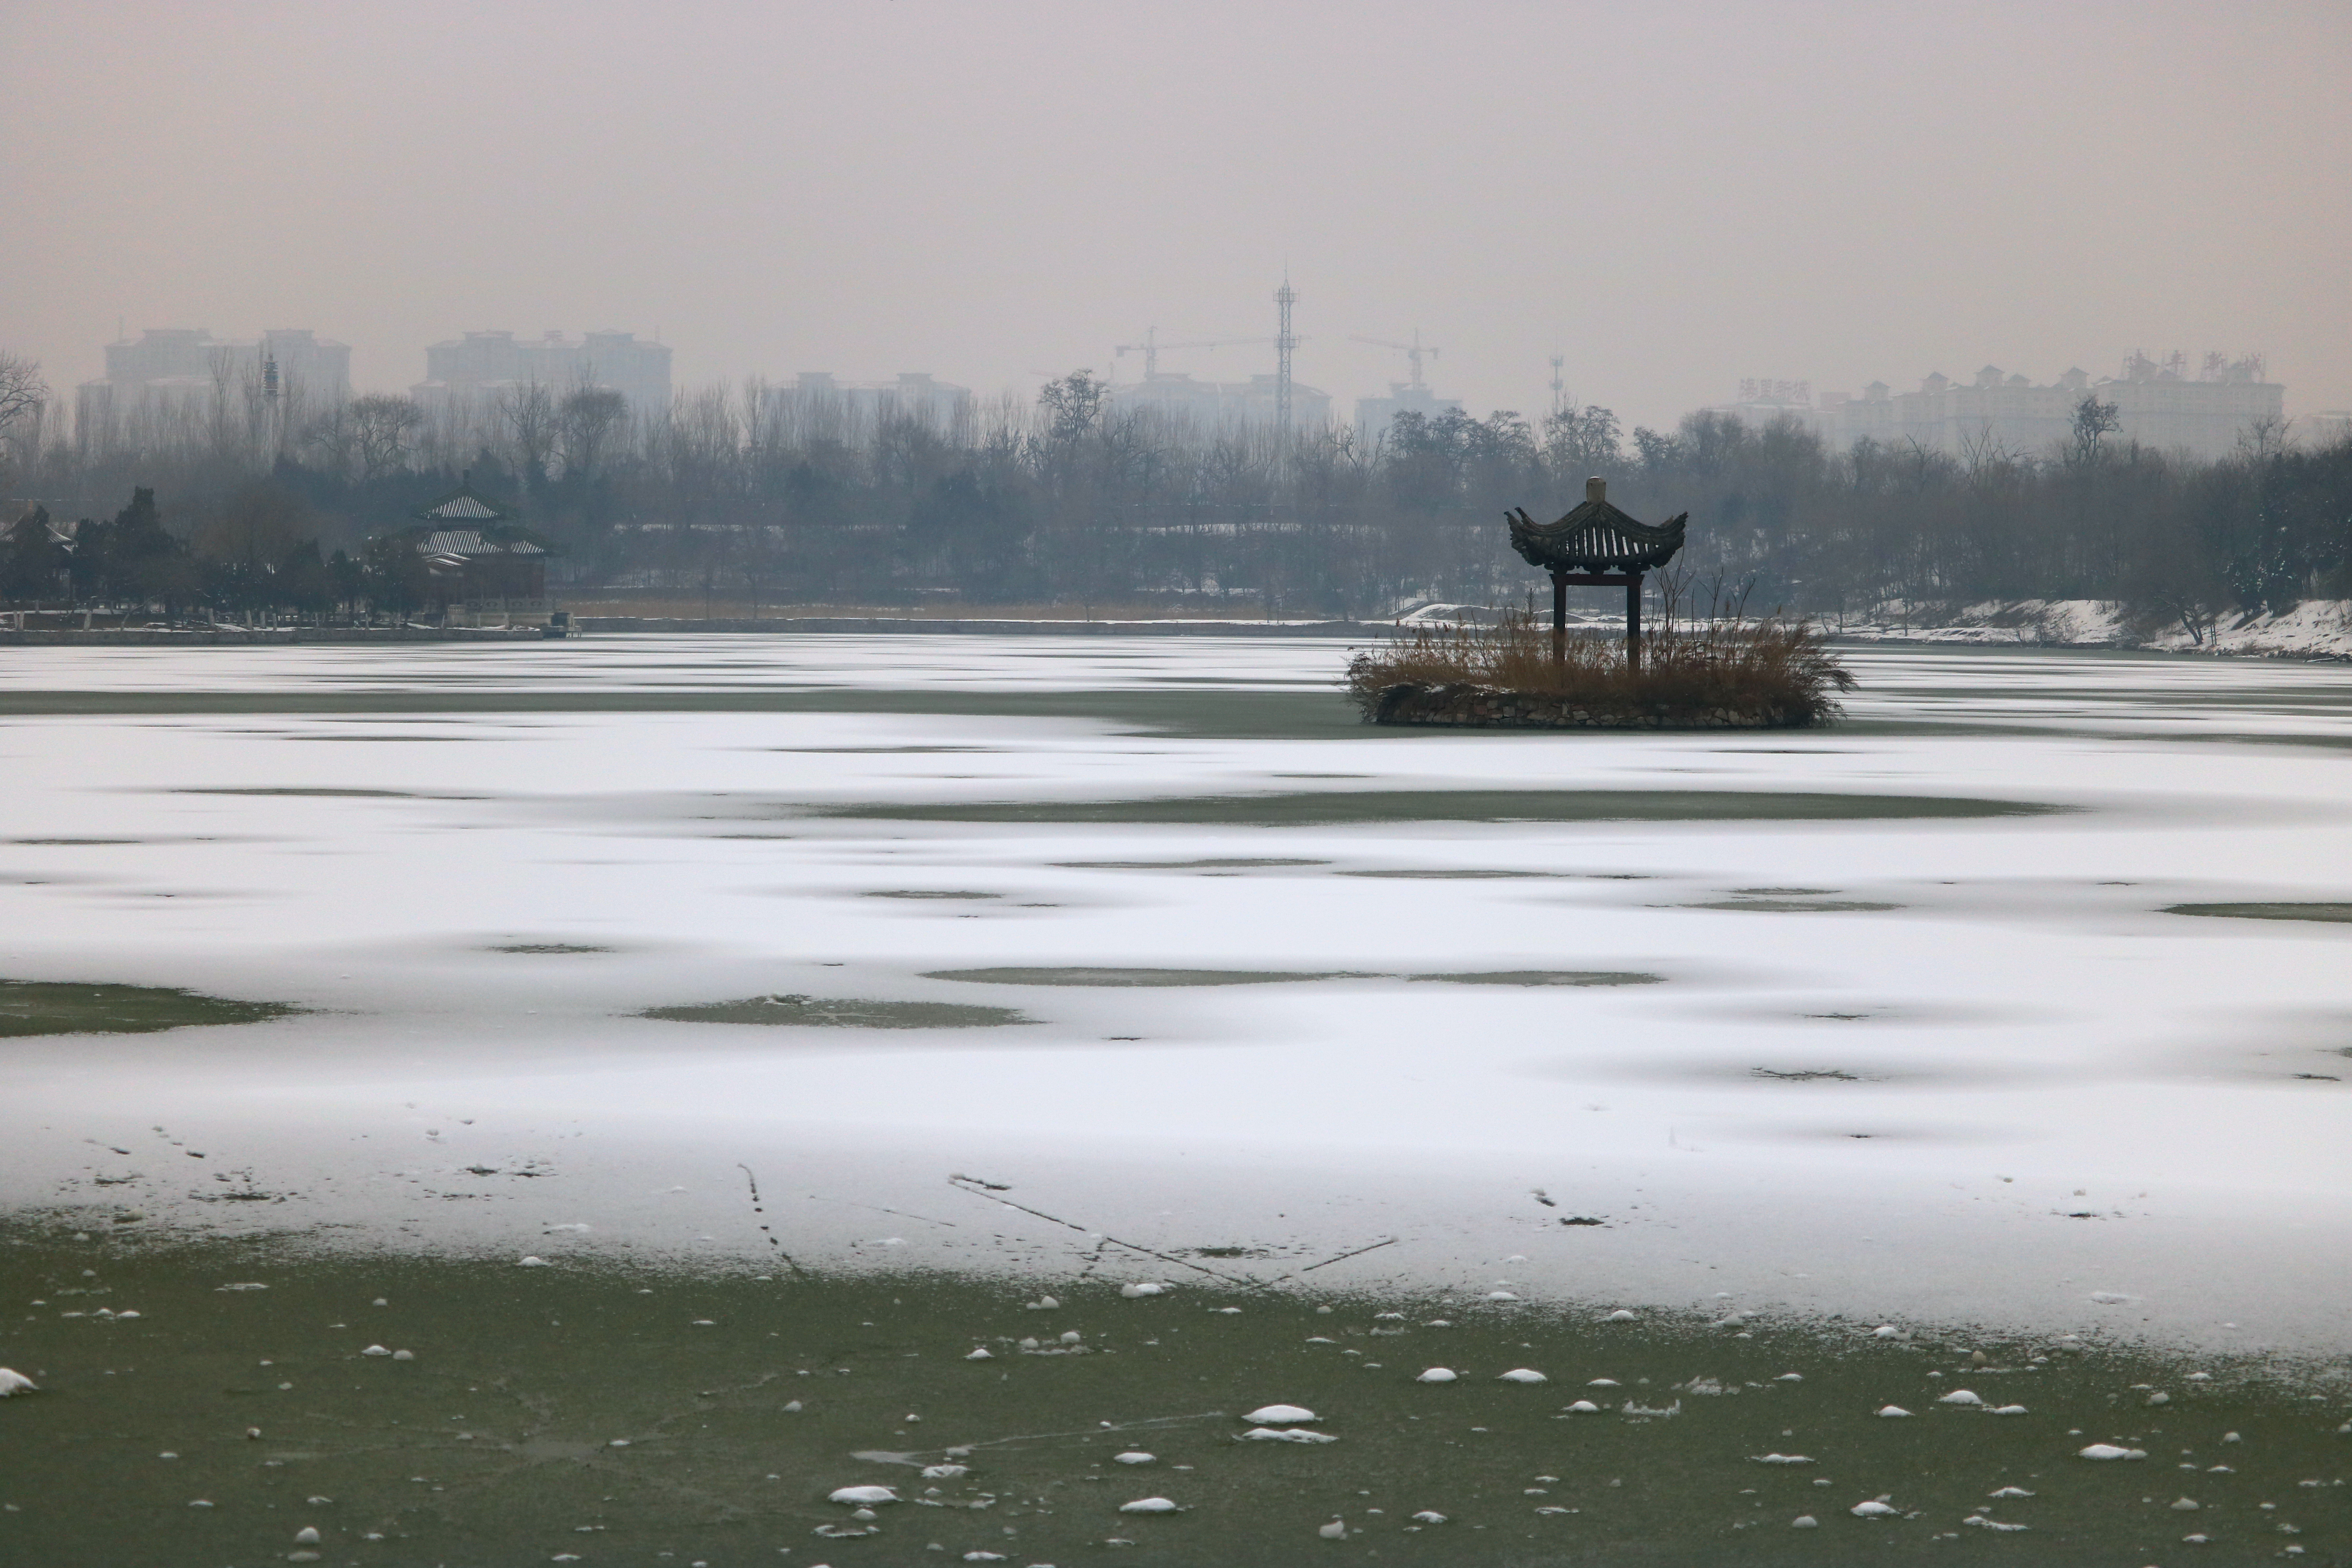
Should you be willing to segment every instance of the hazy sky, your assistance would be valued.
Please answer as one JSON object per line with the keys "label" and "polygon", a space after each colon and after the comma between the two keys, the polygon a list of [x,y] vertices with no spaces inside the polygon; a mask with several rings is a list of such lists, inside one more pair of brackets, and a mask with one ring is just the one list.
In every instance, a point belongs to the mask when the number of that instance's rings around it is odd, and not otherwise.
{"label": "hazy sky", "polygon": [[[1404,374],[1402,357],[1349,338],[1425,336],[1440,393],[1539,413],[1556,352],[1574,395],[1653,425],[1732,395],[1739,377],[1805,378],[1829,391],[1998,365],[2045,381],[2071,364],[2110,374],[2129,351],[2264,350],[2294,414],[2352,404],[2352,4],[588,4],[7,2],[0,6],[0,345],[38,357],[60,390],[98,374],[115,326],[308,327],[351,342],[362,388],[401,388],[423,377],[423,345],[470,329],[628,328],[674,344],[678,384],[821,369],[862,381],[917,369],[991,392],[1080,366],[1112,370],[1111,349],[1157,324],[1163,340],[1269,336],[1285,265],[1298,292],[1299,378],[1349,401]],[[1231,379],[1273,368],[1269,348],[1167,355],[1161,368]]]}

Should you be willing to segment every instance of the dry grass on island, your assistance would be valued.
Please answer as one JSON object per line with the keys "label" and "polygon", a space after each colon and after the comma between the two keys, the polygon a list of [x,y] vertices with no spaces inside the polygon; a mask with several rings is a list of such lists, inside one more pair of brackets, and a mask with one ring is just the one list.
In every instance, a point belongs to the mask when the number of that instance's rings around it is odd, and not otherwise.
{"label": "dry grass on island", "polygon": [[1417,628],[1386,646],[1355,655],[1345,685],[1368,721],[1374,723],[1541,728],[1798,728],[1831,722],[1843,712],[1836,694],[1853,689],[1855,682],[1810,623],[1779,620],[1712,622],[1646,635],[1638,668],[1629,666],[1621,638],[1572,634],[1558,658],[1550,627],[1514,611],[1495,626],[1439,626]]}

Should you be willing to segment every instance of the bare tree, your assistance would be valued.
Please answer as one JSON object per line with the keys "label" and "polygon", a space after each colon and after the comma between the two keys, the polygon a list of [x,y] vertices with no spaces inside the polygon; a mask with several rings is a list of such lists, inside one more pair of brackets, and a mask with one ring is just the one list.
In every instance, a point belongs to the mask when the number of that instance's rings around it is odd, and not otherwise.
{"label": "bare tree", "polygon": [[558,438],[559,422],[555,401],[549,388],[535,379],[507,386],[498,393],[494,410],[509,443],[510,455],[528,484],[542,479]]}
{"label": "bare tree", "polygon": [[402,468],[409,453],[411,436],[424,421],[424,411],[412,398],[375,393],[354,399],[348,408],[349,450],[362,484],[373,483]]}
{"label": "bare tree", "polygon": [[564,397],[556,411],[556,440],[566,474],[592,480],[607,443],[628,416],[626,399],[614,390],[582,384]]}
{"label": "bare tree", "polygon": [[51,393],[41,374],[38,362],[0,350],[0,471],[4,471],[20,424],[29,426],[37,441],[39,418]]}
{"label": "bare tree", "polygon": [[1546,417],[1543,428],[1544,454],[1557,479],[1572,486],[1575,480],[1618,468],[1622,460],[1622,428],[1617,416],[1610,409],[1593,404],[1580,409],[1570,405]]}
{"label": "bare tree", "polygon": [[354,425],[350,404],[339,402],[307,425],[301,437],[304,446],[316,455],[323,467],[340,478],[347,478],[357,468],[353,445]]}
{"label": "bare tree", "polygon": [[2240,432],[2236,444],[2239,454],[2258,464],[2266,463],[2280,455],[2285,448],[2289,422],[2281,416],[2266,415],[2256,418]]}
{"label": "bare tree", "polygon": [[2073,416],[2071,458],[2076,465],[2087,465],[2098,458],[2103,437],[2120,429],[2120,408],[2116,404],[2101,402],[2095,393],[2086,393],[2075,407]]}
{"label": "bare tree", "polygon": [[1046,416],[1049,437],[1057,442],[1072,442],[1096,427],[1108,395],[1108,384],[1094,378],[1090,371],[1081,369],[1048,384],[1039,392],[1038,405]]}
{"label": "bare tree", "polygon": [[0,433],[5,433],[17,422],[45,405],[51,393],[41,374],[38,362],[0,350]]}

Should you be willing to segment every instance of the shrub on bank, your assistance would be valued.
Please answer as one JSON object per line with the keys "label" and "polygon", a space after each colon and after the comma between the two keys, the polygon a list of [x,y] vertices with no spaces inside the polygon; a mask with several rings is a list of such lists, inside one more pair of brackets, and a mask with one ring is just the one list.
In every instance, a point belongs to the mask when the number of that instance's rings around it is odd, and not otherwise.
{"label": "shrub on bank", "polygon": [[1721,622],[1646,635],[1639,668],[1629,667],[1622,639],[1573,634],[1558,658],[1550,627],[1515,611],[1495,625],[1421,626],[1384,647],[1358,653],[1349,664],[1345,685],[1369,722],[1538,727],[1801,727],[1831,721],[1843,711],[1835,696],[1855,683],[1811,625],[1772,618],[1756,624]]}

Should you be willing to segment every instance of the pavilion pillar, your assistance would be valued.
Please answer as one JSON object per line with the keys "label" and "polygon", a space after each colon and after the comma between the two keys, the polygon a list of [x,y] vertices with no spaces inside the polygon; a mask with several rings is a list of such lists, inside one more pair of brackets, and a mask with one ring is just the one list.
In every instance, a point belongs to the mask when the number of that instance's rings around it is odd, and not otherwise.
{"label": "pavilion pillar", "polygon": [[1555,663],[1565,663],[1567,587],[1566,574],[1556,570],[1550,573],[1553,591],[1552,619],[1552,656]]}
{"label": "pavilion pillar", "polygon": [[1642,663],[1642,635],[1641,610],[1643,574],[1634,571],[1626,576],[1626,625],[1625,646],[1628,668],[1638,671]]}

